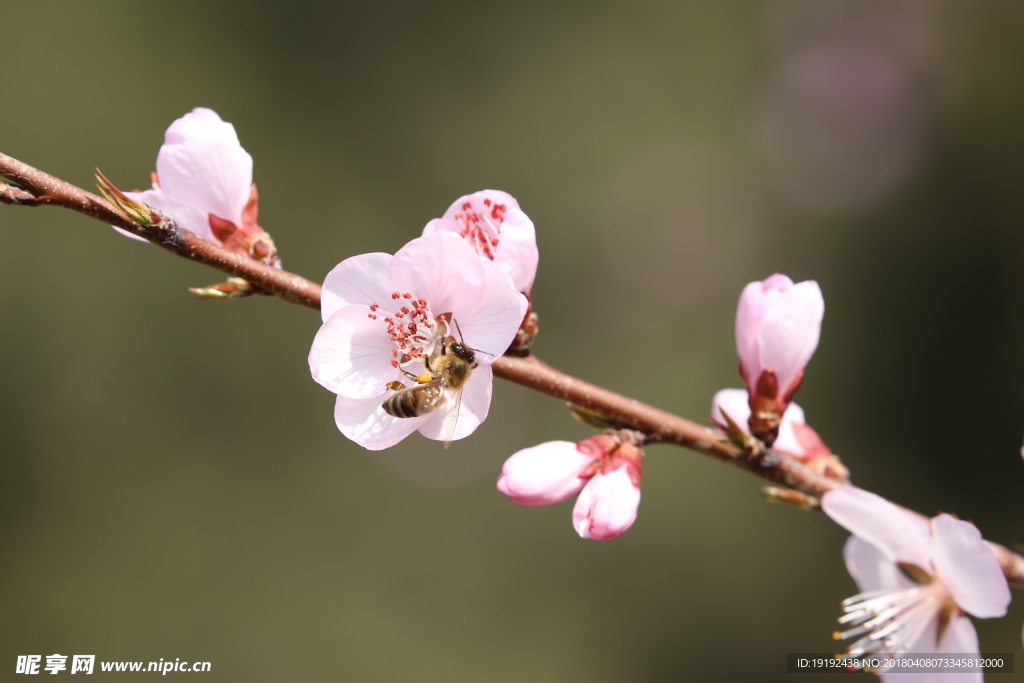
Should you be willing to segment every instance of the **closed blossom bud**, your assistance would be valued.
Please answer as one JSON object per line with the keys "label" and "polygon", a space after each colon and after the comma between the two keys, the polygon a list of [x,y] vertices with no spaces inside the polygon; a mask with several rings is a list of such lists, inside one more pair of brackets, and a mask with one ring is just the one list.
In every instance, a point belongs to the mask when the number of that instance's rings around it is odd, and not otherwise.
{"label": "closed blossom bud", "polygon": [[572,516],[574,528],[583,539],[611,540],[626,531],[635,520],[640,499],[640,485],[642,473],[643,450],[636,436],[626,430],[601,434],[576,443],[561,441],[548,442],[517,452],[507,460],[497,484],[498,489],[520,505],[533,506],[555,503],[579,494]]}
{"label": "closed blossom bud", "polygon": [[538,506],[560,502],[578,494],[587,482],[580,475],[597,456],[583,453],[578,450],[575,443],[564,441],[552,441],[518,451],[505,462],[497,486],[498,490],[518,504],[525,506]]}
{"label": "closed blossom bud", "polygon": [[750,394],[751,432],[770,446],[777,436],[780,420],[802,380],[804,369],[817,347],[825,304],[817,283],[811,280],[795,284],[786,275],[776,274],[761,282],[752,282],[745,287],[739,301],[736,322],[736,340],[740,363],[739,370]]}

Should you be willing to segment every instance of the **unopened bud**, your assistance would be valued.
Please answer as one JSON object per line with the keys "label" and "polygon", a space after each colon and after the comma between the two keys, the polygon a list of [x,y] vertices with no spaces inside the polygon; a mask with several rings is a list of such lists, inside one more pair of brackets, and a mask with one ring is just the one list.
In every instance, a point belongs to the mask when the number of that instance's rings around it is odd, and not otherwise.
{"label": "unopened bud", "polygon": [[817,509],[820,505],[820,500],[817,498],[792,489],[770,486],[761,487],[762,494],[766,502],[795,505],[803,509]]}
{"label": "unopened bud", "polygon": [[203,299],[228,299],[239,298],[251,295],[255,293],[253,286],[247,280],[232,277],[225,282],[201,288],[189,288],[190,292]]}
{"label": "unopened bud", "polygon": [[753,411],[751,425],[753,433],[770,445],[779,421],[800,385],[804,369],[817,347],[824,310],[824,301],[817,283],[810,281],[795,284],[786,275],[776,274],[761,282],[752,282],[745,287],[739,301],[736,320],[736,338],[741,374],[747,386]]}

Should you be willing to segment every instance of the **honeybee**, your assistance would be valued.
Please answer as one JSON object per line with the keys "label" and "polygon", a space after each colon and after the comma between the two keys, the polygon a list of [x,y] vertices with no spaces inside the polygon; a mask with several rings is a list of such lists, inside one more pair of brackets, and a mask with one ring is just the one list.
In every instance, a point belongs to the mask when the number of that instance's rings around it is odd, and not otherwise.
{"label": "honeybee", "polygon": [[445,336],[438,347],[426,358],[426,365],[429,372],[418,375],[406,372],[407,376],[417,382],[415,386],[407,387],[400,381],[389,382],[388,387],[394,391],[381,405],[385,412],[397,418],[410,418],[429,414],[449,400],[456,402],[446,417],[441,431],[444,448],[448,448],[454,435],[462,400],[462,393],[471,373],[479,364],[475,356],[475,350],[449,336]]}

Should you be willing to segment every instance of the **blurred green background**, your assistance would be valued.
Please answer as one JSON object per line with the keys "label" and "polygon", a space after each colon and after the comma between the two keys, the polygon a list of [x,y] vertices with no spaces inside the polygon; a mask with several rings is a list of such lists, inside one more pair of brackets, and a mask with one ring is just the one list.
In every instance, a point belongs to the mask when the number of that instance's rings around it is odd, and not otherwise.
{"label": "blurred green background", "polygon": [[[537,225],[541,263],[533,298],[543,328],[534,351],[556,367],[700,421],[716,389],[739,385],[731,326],[741,286],[777,271],[820,282],[827,304],[822,339],[797,400],[861,485],[926,513],[954,511],[1003,544],[1023,540],[1024,330],[1024,197],[1024,3],[814,1],[424,3],[1,1],[0,150],[86,188],[96,165],[126,190],[146,186],[166,126],[195,106],[211,107],[233,124],[255,163],[263,226],[274,236],[287,268],[318,281],[340,260],[360,252],[397,250],[460,195],[490,187],[510,191]],[[207,660],[206,681],[566,681],[785,680],[785,653],[829,650],[840,601],[856,591],[839,555],[847,534],[823,516],[760,502],[757,479],[685,450],[649,448],[639,519],[614,543],[583,542],[570,527],[571,504],[519,509],[493,489],[504,458],[523,446],[589,435],[555,400],[498,381],[489,421],[450,451],[417,436],[384,453],[369,453],[342,438],[332,422],[333,396],[310,379],[305,357],[320,320],[317,313],[268,298],[200,303],[184,289],[218,282],[218,274],[120,236],[91,219],[61,209],[0,207],[0,530],[0,670],[12,672],[17,654],[96,654],[99,660]],[[1005,620],[977,623],[984,652],[1020,651],[1024,608],[1015,602]]]}

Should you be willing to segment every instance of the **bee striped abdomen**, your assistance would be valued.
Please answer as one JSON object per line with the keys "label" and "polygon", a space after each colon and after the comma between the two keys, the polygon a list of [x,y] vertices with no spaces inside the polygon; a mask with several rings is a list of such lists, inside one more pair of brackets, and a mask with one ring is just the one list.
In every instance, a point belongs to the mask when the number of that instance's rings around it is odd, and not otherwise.
{"label": "bee striped abdomen", "polygon": [[416,386],[399,390],[387,398],[381,405],[385,412],[397,418],[411,418],[427,414],[437,409],[444,402],[444,385],[442,381],[436,381]]}

